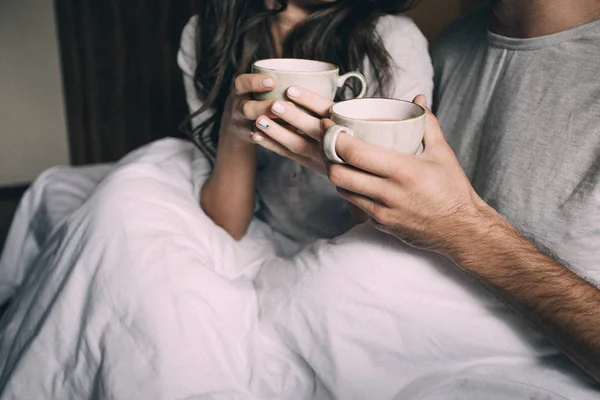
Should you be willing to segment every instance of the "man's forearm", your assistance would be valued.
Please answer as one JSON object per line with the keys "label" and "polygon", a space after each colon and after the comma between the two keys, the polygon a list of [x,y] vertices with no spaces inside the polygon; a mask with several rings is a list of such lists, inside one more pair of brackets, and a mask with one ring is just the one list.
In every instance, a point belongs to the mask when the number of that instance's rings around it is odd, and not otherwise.
{"label": "man's forearm", "polygon": [[562,351],[600,383],[600,290],[561,264],[539,250],[491,208],[482,205],[480,215],[464,228],[464,236],[458,240],[448,254],[461,268],[477,277],[483,283],[488,286],[523,317],[534,325]]}

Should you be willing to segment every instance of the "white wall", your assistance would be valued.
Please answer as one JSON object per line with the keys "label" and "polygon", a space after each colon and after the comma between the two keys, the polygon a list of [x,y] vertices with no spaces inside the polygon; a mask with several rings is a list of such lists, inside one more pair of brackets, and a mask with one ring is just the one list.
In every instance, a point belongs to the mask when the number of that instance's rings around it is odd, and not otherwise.
{"label": "white wall", "polygon": [[58,47],[52,0],[0,0],[0,186],[29,182],[45,169],[51,166],[69,163],[65,118],[60,73]]}

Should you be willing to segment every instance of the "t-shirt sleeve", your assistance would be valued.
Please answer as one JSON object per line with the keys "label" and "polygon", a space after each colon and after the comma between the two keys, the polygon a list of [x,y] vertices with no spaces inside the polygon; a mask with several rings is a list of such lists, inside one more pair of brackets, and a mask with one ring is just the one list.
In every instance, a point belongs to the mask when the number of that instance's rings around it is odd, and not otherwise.
{"label": "t-shirt sleeve", "polygon": [[[433,92],[433,67],[429,53],[427,40],[416,25],[408,16],[385,16],[378,21],[377,29],[384,45],[391,57],[392,77],[392,86],[385,96],[403,100],[411,101],[419,94],[426,95],[430,106]],[[373,82],[367,92],[369,96],[380,96],[381,94],[376,92],[375,78],[371,68],[368,64],[365,69],[368,82]]]}
{"label": "t-shirt sleeve", "polygon": [[[197,16],[193,16],[189,21],[183,30],[181,37],[180,46],[177,56],[177,63],[183,74],[183,80],[189,112],[192,113],[203,107],[203,102],[198,96],[194,82],[194,75],[197,63],[195,42],[196,38],[196,32],[198,20]],[[210,173],[211,169],[210,164],[205,155],[197,148],[195,148],[192,163],[192,181],[194,194],[199,196],[200,190]],[[207,110],[192,119],[192,126],[197,126],[202,122],[209,118],[212,113],[212,110]]]}
{"label": "t-shirt sleeve", "polygon": [[[177,56],[178,65],[182,72],[187,103],[190,113],[197,111],[203,106],[203,102],[198,96],[194,82],[195,69],[197,64],[196,53],[196,46],[195,46],[198,17],[194,16],[189,21],[182,32],[179,50]],[[197,126],[202,122],[208,119],[212,115],[212,110],[207,110],[194,118],[192,122],[192,126]]]}

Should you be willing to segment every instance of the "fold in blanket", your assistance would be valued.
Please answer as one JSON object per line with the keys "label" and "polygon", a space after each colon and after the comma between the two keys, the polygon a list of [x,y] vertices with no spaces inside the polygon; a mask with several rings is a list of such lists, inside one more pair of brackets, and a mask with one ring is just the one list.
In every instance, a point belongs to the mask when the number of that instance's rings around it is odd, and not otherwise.
{"label": "fold in blanket", "polygon": [[471,278],[440,256],[408,248],[366,224],[335,240],[317,242],[291,258],[278,258],[275,235],[268,226],[255,219],[245,240],[236,243],[201,211],[195,194],[210,170],[190,144],[169,138],[146,146],[97,175],[87,194],[40,225],[40,212],[49,200],[40,194],[52,184],[51,173],[36,183],[24,198],[8,242],[11,247],[0,260],[0,299],[13,298],[0,323],[0,399],[406,399],[491,398],[590,399],[600,397],[590,381],[551,346]]}

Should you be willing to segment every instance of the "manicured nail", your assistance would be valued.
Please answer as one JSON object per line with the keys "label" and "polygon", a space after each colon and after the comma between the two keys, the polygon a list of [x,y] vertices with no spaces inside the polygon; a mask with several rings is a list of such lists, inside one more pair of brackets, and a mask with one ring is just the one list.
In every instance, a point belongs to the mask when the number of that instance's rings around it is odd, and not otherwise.
{"label": "manicured nail", "polygon": [[280,114],[285,112],[285,107],[281,102],[277,101],[272,105],[272,111],[275,113]]}
{"label": "manicured nail", "polygon": [[254,136],[252,138],[253,141],[256,142],[262,142],[264,139],[265,138],[257,134],[254,134]]}
{"label": "manicured nail", "polygon": [[302,95],[301,94],[300,90],[296,87],[293,87],[293,86],[288,89],[287,94],[291,97],[298,98]]}
{"label": "manicured nail", "polygon": [[272,78],[267,78],[261,81],[262,85],[266,88],[272,88],[274,86],[274,82]]}
{"label": "manicured nail", "polygon": [[262,129],[268,129],[269,127],[268,121],[264,119],[260,119],[257,123],[258,127]]}

